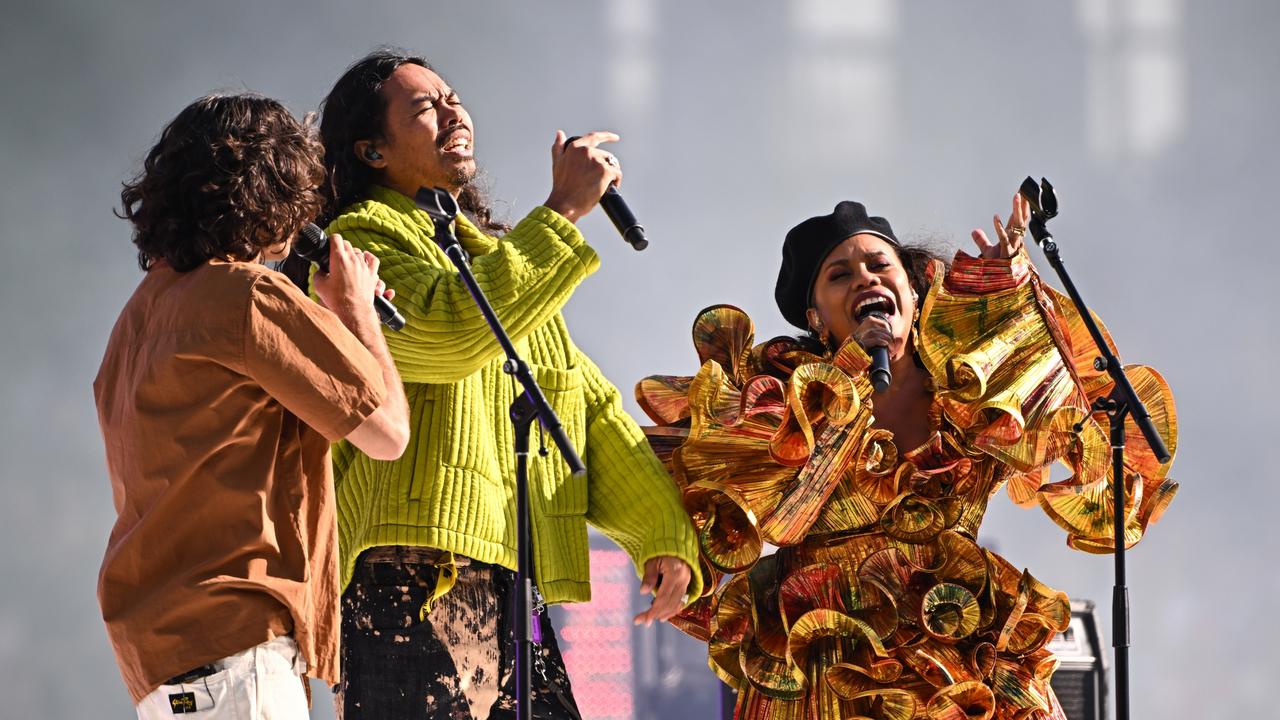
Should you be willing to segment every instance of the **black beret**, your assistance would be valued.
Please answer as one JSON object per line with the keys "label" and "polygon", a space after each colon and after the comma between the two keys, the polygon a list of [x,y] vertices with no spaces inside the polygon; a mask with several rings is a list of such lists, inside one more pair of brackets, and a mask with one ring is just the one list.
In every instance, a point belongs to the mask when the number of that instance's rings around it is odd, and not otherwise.
{"label": "black beret", "polygon": [[822,263],[830,251],[852,236],[865,233],[879,236],[896,246],[900,245],[888,221],[881,217],[870,217],[862,203],[851,201],[839,202],[831,214],[809,218],[787,232],[782,251],[783,258],[775,290],[775,300],[784,318],[801,329],[809,329],[806,312],[810,305],[813,284]]}

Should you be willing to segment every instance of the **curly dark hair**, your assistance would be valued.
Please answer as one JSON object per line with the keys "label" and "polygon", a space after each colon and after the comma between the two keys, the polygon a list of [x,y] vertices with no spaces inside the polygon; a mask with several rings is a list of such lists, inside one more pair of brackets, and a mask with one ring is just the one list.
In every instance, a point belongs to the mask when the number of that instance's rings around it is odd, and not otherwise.
{"label": "curly dark hair", "polygon": [[[918,295],[922,303],[930,287],[927,277],[927,270],[933,260],[937,260],[949,267],[949,261],[933,242],[921,242],[903,245],[890,243],[903,266],[911,287]],[[822,341],[821,336],[811,329],[796,338],[803,348],[815,354],[821,355],[837,349]],[[812,305],[812,296],[809,303]]]}
{"label": "curly dark hair", "polygon": [[323,210],[321,148],[307,123],[299,123],[280,102],[255,94],[203,96],[183,109],[164,129],[137,176],[122,186],[121,208],[116,215],[133,223],[139,266],[147,272],[161,259],[180,272],[190,271],[210,259],[253,260],[264,250],[294,236]]}
{"label": "curly dark hair", "polygon": [[[385,82],[396,69],[409,63],[437,72],[424,58],[393,48],[379,48],[353,63],[339,79],[322,103],[321,138],[325,149],[324,161],[328,176],[326,187],[330,210],[335,215],[344,208],[366,197],[370,186],[380,181],[380,173],[357,156],[355,145],[356,141],[383,138],[386,109],[386,101],[381,92]],[[457,199],[459,206],[483,231],[497,234],[508,231],[510,226],[497,220],[479,183],[474,178],[461,189]]]}

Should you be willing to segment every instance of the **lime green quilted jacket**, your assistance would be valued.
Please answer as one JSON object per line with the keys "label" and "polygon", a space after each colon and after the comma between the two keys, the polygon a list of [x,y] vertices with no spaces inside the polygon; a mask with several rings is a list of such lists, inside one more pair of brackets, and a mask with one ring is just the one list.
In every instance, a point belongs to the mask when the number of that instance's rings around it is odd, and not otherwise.
{"label": "lime green quilted jacket", "polygon": [[[513,380],[501,371],[504,356],[448,258],[433,244],[433,223],[406,195],[376,187],[368,200],[350,206],[327,229],[381,258],[380,276],[397,292],[394,302],[408,321],[403,331],[384,334],[405,385],[411,416],[412,441],[399,461],[373,461],[343,441],[334,447],[343,588],[349,583],[358,554],[378,545],[421,545],[447,550],[481,561],[516,568],[513,432],[506,413],[515,396]],[[501,240],[485,235],[460,215],[455,233],[472,258],[473,271],[589,469],[585,477],[573,478],[556,451],[546,458],[531,455],[530,490],[536,579],[548,602],[590,600],[588,521],[625,550],[640,569],[649,558],[671,554],[698,568],[694,533],[674,485],[633,421],[621,407],[619,392],[572,342],[560,312],[575,287],[599,266],[599,258],[572,223],[548,208],[536,208]],[[700,587],[690,587],[690,597],[698,597]]]}

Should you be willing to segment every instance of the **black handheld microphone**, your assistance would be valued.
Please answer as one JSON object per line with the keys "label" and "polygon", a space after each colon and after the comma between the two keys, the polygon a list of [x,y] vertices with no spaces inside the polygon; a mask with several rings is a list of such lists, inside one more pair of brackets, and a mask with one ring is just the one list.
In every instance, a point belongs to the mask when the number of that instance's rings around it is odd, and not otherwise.
{"label": "black handheld microphone", "polygon": [[[611,184],[604,193],[600,201],[601,207],[625,241],[638,251],[646,249],[649,243],[647,239],[645,229],[638,221],[614,185]],[[582,136],[573,136],[564,141],[566,146]]]}
{"label": "black handheld microphone", "polygon": [[[892,378],[889,366],[888,348],[882,344],[867,349],[872,361],[869,373],[872,386],[876,392],[884,392],[889,388]],[[864,317],[874,317],[887,322],[887,316],[883,311],[873,310]]]}
{"label": "black handheld microphone", "polygon": [[644,227],[640,225],[616,188],[611,184],[606,190],[600,201],[601,207],[625,240],[637,251],[644,250],[649,245]]}
{"label": "black handheld microphone", "polygon": [[[329,238],[321,228],[313,223],[307,223],[293,244],[293,250],[305,259],[310,261],[327,274],[329,267]],[[393,330],[400,331],[405,325],[406,321],[391,302],[381,295],[375,295],[373,299],[374,307],[381,322]]]}

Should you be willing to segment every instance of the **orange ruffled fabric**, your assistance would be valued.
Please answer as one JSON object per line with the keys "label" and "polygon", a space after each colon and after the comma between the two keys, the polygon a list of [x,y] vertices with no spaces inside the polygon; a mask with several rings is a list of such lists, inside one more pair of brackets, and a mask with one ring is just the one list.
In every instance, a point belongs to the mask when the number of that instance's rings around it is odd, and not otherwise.
{"label": "orange ruffled fabric", "polygon": [[[1110,462],[1106,435],[1090,401],[1111,392],[1109,377],[1093,368],[1088,334],[1066,301],[1041,283],[1024,255],[1002,262],[958,256],[949,272],[935,262],[920,317],[915,349],[934,382],[933,435],[923,446],[901,454],[889,433],[875,427],[867,356],[854,342],[820,358],[786,337],[755,345],[752,321],[738,308],[717,305],[700,313],[692,333],[702,368],[692,377],[652,376],[637,385],[637,400],[658,426],[645,431],[673,474],[698,533],[705,593],[673,622],[708,645],[710,668],[739,692],[737,718],[879,718],[884,720],[1061,717],[1047,682],[1058,663],[1045,646],[1071,620],[1068,599],[974,542],[988,499],[1002,483],[1018,504],[1039,504],[1067,533],[1072,548],[1105,553],[1113,546]],[[1133,501],[1126,509],[1126,544],[1136,543],[1173,498],[1176,487],[1133,429],[1124,481]],[[1176,448],[1176,421],[1170,389],[1154,370],[1136,366],[1128,372],[1170,446]],[[1071,478],[1051,483],[1047,468],[1056,461],[1072,469]]]}

